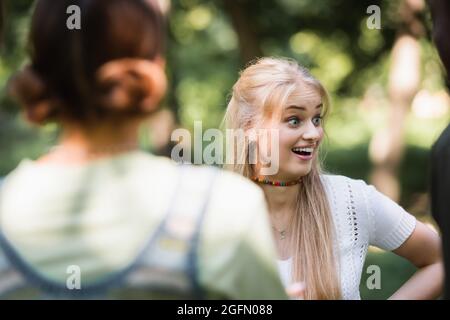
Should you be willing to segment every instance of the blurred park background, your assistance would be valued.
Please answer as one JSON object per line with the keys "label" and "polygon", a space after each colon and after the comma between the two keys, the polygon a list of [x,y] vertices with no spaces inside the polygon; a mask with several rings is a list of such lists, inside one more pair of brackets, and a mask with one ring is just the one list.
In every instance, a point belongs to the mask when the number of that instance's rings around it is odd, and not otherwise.
{"label": "blurred park background", "polygon": [[[218,127],[228,101],[230,90],[244,65],[258,56],[279,56],[292,57],[310,69],[329,91],[332,103],[332,112],[326,123],[327,137],[324,160],[327,171],[365,180],[398,202],[419,219],[431,224],[428,189],[429,153],[430,147],[450,120],[450,100],[445,88],[445,75],[431,38],[431,18],[426,3],[422,0],[223,0],[160,0],[168,15],[167,71],[170,81],[170,90],[160,112],[151,119],[142,131],[142,146],[157,154],[171,155],[170,132],[179,127],[193,129],[194,120],[202,120],[204,129]],[[24,158],[36,158],[56,142],[58,129],[53,123],[41,128],[33,128],[22,120],[19,108],[6,96],[6,85],[11,75],[26,62],[26,40],[34,0],[7,0],[5,4],[5,26],[0,62],[0,177],[5,176]],[[381,267],[381,290],[368,290],[365,281],[369,275],[363,270],[361,293],[363,299],[383,299],[389,297],[416,269],[407,262],[393,254],[371,249],[365,265],[375,264]],[[371,15],[366,9],[371,5],[379,5],[381,28],[369,29],[367,22]]]}

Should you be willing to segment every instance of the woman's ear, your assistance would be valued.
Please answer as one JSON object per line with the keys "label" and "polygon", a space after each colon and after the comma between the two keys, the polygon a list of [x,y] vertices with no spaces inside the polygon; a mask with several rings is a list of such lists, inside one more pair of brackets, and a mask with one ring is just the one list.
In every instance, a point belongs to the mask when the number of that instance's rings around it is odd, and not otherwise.
{"label": "woman's ear", "polygon": [[252,179],[254,176],[258,176],[261,170],[261,165],[259,151],[259,145],[257,136],[253,135],[249,135],[248,152],[248,157],[247,161],[249,162],[252,173]]}

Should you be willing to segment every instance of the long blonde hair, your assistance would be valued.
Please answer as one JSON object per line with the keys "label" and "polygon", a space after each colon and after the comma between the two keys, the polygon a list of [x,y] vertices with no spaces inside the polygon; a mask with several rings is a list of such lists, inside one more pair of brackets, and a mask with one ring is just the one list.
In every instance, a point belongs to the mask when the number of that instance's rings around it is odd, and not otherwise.
{"label": "long blonde hair", "polygon": [[[341,299],[341,292],[337,265],[333,247],[334,228],[330,209],[323,184],[320,177],[321,173],[320,161],[316,157],[311,170],[302,180],[296,203],[296,211],[293,219],[291,243],[294,251],[292,281],[303,281],[306,285],[305,299]],[[240,75],[239,79],[233,87],[232,96],[228,105],[224,120],[224,124],[227,129],[241,129],[245,132],[256,127],[268,119],[274,118],[289,97],[295,90],[299,90],[299,83],[318,91],[322,98],[324,117],[329,109],[329,100],[325,88],[309,72],[295,61],[283,58],[261,58],[247,67]],[[225,168],[250,178],[255,174],[248,160],[249,154],[249,146],[240,149],[240,153],[235,154],[232,164],[225,164]]]}

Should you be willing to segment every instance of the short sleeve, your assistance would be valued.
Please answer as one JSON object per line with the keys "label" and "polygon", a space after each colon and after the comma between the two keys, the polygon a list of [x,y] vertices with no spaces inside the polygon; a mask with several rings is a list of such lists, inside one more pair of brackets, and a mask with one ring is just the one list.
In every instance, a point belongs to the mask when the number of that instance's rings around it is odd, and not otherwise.
{"label": "short sleeve", "polygon": [[374,186],[364,184],[367,202],[369,219],[369,228],[370,232],[369,239],[370,244],[385,250],[391,251],[396,249],[404,243],[414,231],[416,223],[416,218],[407,212],[400,206],[392,200],[377,190]]}

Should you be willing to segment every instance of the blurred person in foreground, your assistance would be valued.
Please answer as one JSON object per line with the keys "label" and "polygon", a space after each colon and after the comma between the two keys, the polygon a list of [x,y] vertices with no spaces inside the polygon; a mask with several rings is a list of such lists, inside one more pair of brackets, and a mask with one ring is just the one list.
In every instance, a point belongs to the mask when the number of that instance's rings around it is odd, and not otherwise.
{"label": "blurred person in foreground", "polygon": [[[36,160],[25,159],[4,179],[0,195],[0,298],[143,298],[286,299],[285,291],[276,271],[275,254],[263,192],[240,176],[209,168],[198,168],[177,165],[169,159],[157,157],[140,151],[138,147],[138,130],[140,123],[155,111],[166,90],[163,51],[164,19],[156,1],[126,0],[57,1],[39,0],[36,5],[32,20],[30,37],[31,63],[15,75],[10,84],[11,94],[20,102],[29,121],[38,125],[56,121],[61,127],[60,144]],[[68,5],[78,5],[81,10],[81,30],[69,30],[66,26]]]}
{"label": "blurred person in foreground", "polygon": [[[450,202],[449,198],[450,186],[450,124],[443,132],[433,146],[431,158],[431,197],[432,213],[440,228],[442,233],[443,253],[445,268],[445,278],[444,299],[450,299]],[[431,10],[433,21],[433,37],[440,56],[447,74],[447,87],[449,87],[450,63],[450,42],[448,36],[450,32],[450,4],[448,0],[429,0],[429,5]]]}

